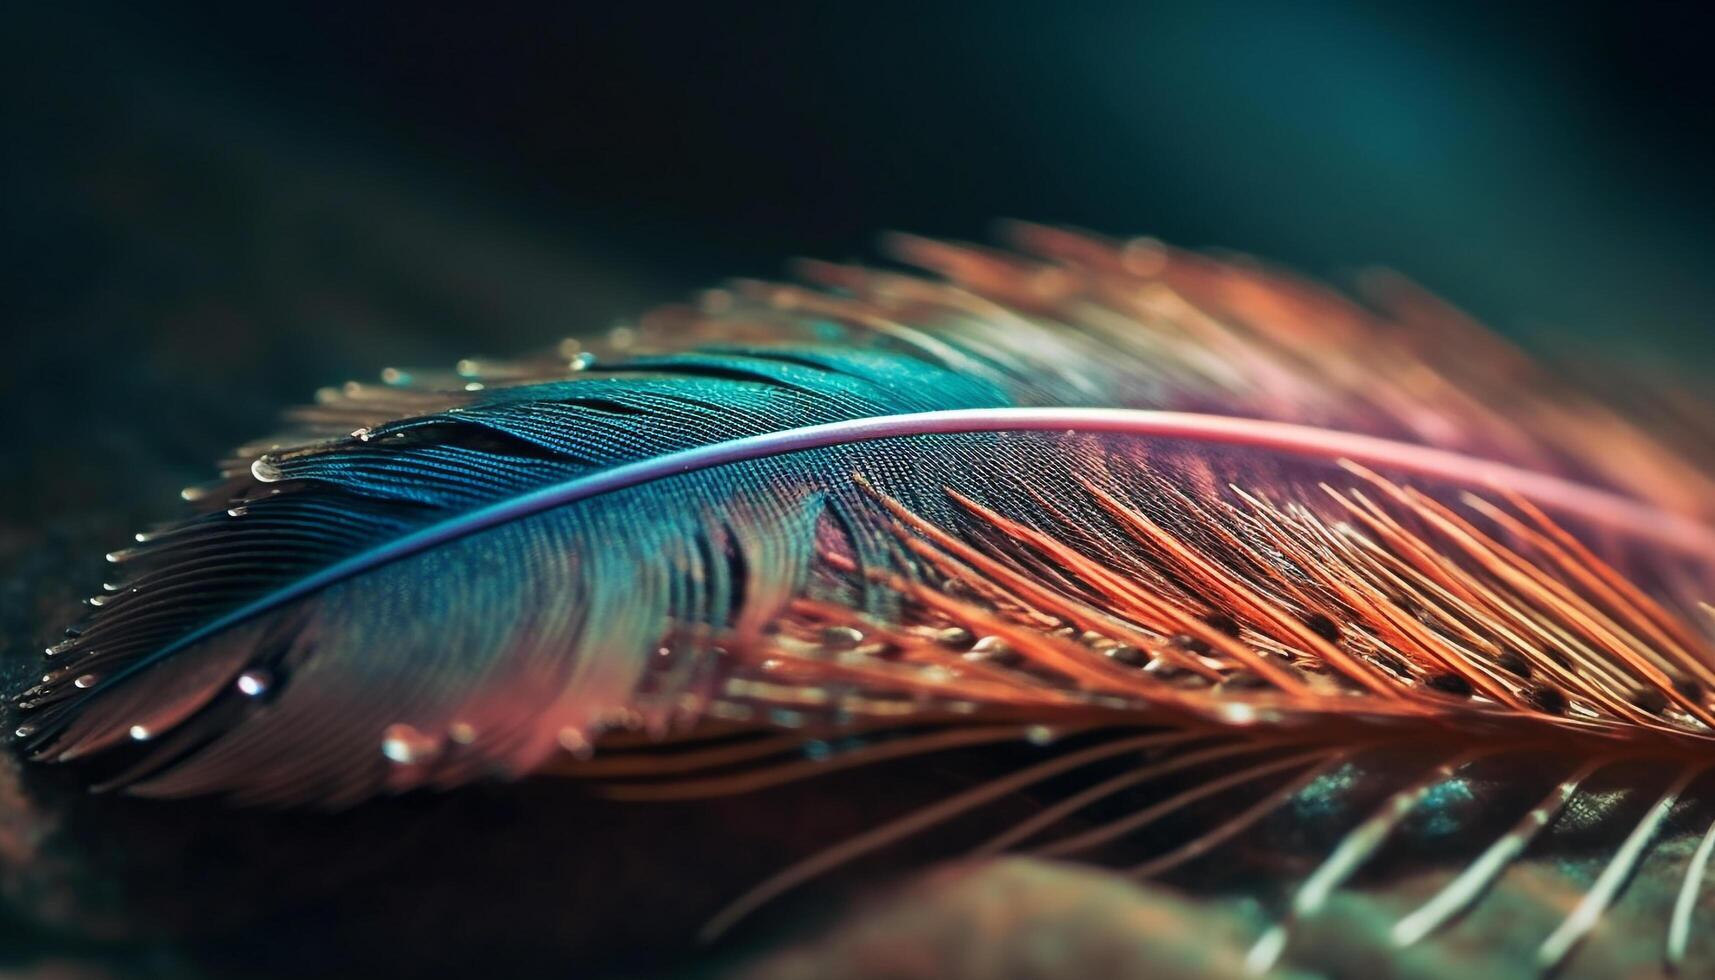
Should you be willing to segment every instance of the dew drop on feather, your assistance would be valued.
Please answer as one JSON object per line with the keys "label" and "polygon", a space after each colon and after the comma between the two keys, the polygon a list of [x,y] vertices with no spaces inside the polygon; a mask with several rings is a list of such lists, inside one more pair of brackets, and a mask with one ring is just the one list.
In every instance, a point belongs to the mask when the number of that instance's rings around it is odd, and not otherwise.
{"label": "dew drop on feather", "polygon": [[438,742],[409,724],[397,723],[388,727],[384,733],[381,748],[383,755],[392,762],[402,765],[414,765],[428,761],[438,748]]}
{"label": "dew drop on feather", "polygon": [[1009,668],[1018,666],[1024,663],[1024,657],[1004,644],[997,644],[982,650],[974,649],[963,654],[961,658],[966,661],[980,663]]}
{"label": "dew drop on feather", "polygon": [[235,686],[240,693],[252,698],[260,697],[268,693],[272,687],[273,681],[271,674],[265,670],[253,669],[241,673],[235,682]]}
{"label": "dew drop on feather", "polygon": [[826,647],[836,650],[849,650],[860,644],[863,640],[863,634],[858,630],[849,626],[830,626],[823,629],[821,637],[822,644]]}
{"label": "dew drop on feather", "polygon": [[974,636],[969,630],[962,627],[950,627],[940,631],[936,636],[936,640],[942,645],[954,649],[961,649],[969,647],[975,640]]}
{"label": "dew drop on feather", "polygon": [[251,462],[251,473],[253,478],[259,482],[266,483],[277,482],[284,479],[284,473],[274,462],[264,455]]}

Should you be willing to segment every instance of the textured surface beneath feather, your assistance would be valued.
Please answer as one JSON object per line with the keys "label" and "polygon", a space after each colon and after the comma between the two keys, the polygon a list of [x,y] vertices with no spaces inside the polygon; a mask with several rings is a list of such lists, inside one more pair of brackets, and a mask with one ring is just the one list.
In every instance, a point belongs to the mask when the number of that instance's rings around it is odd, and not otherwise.
{"label": "textured surface beneath feather", "polygon": [[[1402,880],[1436,820],[1463,830],[1470,869],[1546,793],[1579,776],[1534,846],[1587,889],[1517,960],[1551,968],[1579,949],[1644,863],[1702,833],[1713,660],[1698,600],[1711,594],[1709,557],[1693,539],[1673,548],[1610,513],[1660,507],[1662,524],[1705,515],[1708,479],[1690,457],[1546,378],[1510,353],[1426,336],[1469,328],[1395,287],[1401,325],[1280,276],[1136,244],[1119,249],[1032,229],[1050,264],[908,240],[901,248],[959,283],[812,266],[833,292],[756,285],[652,317],[637,334],[518,363],[464,363],[456,380],[417,376],[330,392],[292,434],[237,453],[222,482],[193,491],[204,513],[112,556],[123,575],[27,693],[21,734],[42,758],[89,758],[94,778],[146,794],[345,805],[393,791],[555,767],[621,798],[710,799],[960,746],[1033,746],[1048,753],[842,842],[832,839],[713,919],[723,929],[785,894],[966,816],[1001,822],[932,852],[1028,850],[1162,875],[1213,853],[1223,876],[1178,879],[1183,888],[1256,897],[1243,969],[1296,960],[1346,893]],[[951,409],[1083,405],[1206,411],[1339,429],[1497,460],[1588,490],[1589,508],[1339,459],[1159,436],[1041,432],[923,433],[709,466],[527,514],[383,563],[361,557],[413,530],[453,525],[486,505],[674,451],[824,422]],[[1544,781],[1468,820],[1454,804],[1521,766]],[[356,571],[288,601],[267,600],[317,570],[356,560]],[[624,730],[675,738],[667,750],[626,747]],[[705,741],[712,725],[773,730]],[[1505,862],[1479,890],[1507,894]],[[1691,854],[1661,880],[1689,881]]]}

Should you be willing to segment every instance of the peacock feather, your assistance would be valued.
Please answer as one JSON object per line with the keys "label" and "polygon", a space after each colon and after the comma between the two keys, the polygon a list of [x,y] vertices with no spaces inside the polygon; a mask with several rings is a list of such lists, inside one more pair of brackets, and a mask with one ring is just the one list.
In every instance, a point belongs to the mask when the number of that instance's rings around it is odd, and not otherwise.
{"label": "peacock feather", "polygon": [[[1020,853],[1081,862],[1255,907],[1238,970],[1258,976],[1312,956],[1318,926],[1344,896],[1370,900],[1398,963],[1437,943],[1485,943],[1516,971],[1715,968],[1705,870],[1715,844],[1715,641],[1705,600],[1715,593],[1715,462],[1697,411],[1680,400],[1615,407],[1569,385],[1402,280],[1372,276],[1360,303],[1257,263],[1035,227],[1015,228],[1019,254],[896,237],[894,254],[930,274],[806,263],[803,286],[746,282],[534,357],[460,362],[455,372],[385,371],[380,382],[326,390],[280,434],[235,450],[215,481],[184,491],[194,513],[108,555],[112,578],[19,700],[18,741],[35,761],[73,763],[93,785],[153,797],[220,796],[241,804],[348,809],[383,794],[550,773],[617,800],[694,802],[802,780],[842,792],[834,774],[961,753],[991,759],[988,771],[853,837],[826,841],[710,914],[701,936],[712,940],[796,890],[875,864],[912,839],[948,856]],[[1476,914],[1510,875],[1571,882],[1574,898],[1537,934]],[[1583,941],[1605,927],[1641,934],[1616,957],[1580,965]]]}

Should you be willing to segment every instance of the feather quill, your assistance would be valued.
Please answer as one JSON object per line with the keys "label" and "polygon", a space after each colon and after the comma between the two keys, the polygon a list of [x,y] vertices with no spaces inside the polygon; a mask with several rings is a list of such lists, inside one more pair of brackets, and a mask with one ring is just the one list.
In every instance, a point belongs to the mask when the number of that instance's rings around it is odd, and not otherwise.
{"label": "feather quill", "polygon": [[[535,358],[463,362],[450,374],[400,371],[324,393],[285,433],[234,452],[217,481],[185,491],[197,512],[109,555],[118,576],[25,692],[19,739],[39,761],[82,762],[101,785],[159,797],[220,793],[246,802],[348,806],[378,794],[554,770],[619,798],[694,799],[959,747],[1033,742],[1047,757],[795,863],[713,918],[713,936],[793,887],[1018,794],[1041,793],[1038,812],[968,843],[976,854],[1023,849],[1210,888],[1182,870],[1216,854],[1253,870],[1278,912],[1245,961],[1259,975],[1292,955],[1294,936],[1343,887],[1387,888],[1386,867],[1418,861],[1435,815],[1485,839],[1436,891],[1401,913],[1390,934],[1401,949],[1431,939],[1532,847],[1578,836],[1576,822],[1609,828],[1585,897],[1533,954],[1538,969],[1561,968],[1664,836],[1692,816],[1708,822],[1715,666],[1705,611],[1715,559],[1715,481],[1693,425],[1652,430],[1570,386],[1401,281],[1373,278],[1370,308],[1263,266],[1038,227],[1017,227],[1018,254],[897,237],[896,255],[939,276],[807,263],[809,287],[746,283]],[[1701,828],[1662,923],[1662,963],[1710,962],[1692,927],[1715,832]],[[1285,832],[1318,845],[1292,854],[1243,842]]]}

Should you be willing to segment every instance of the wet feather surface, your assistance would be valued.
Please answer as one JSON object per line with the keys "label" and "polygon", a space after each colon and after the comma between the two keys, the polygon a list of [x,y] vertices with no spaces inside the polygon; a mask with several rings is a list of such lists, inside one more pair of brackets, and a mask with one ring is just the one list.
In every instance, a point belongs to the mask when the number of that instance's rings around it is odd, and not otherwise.
{"label": "wet feather surface", "polygon": [[405,371],[326,393],[282,435],[238,450],[219,481],[186,491],[198,513],[109,556],[116,576],[20,700],[19,740],[37,760],[76,763],[79,779],[144,795],[360,810],[378,796],[551,771],[588,793],[653,806],[722,799],[800,783],[839,795],[832,775],[974,755],[990,758],[991,773],[819,847],[711,911],[702,935],[713,939],[787,895],[906,849],[951,857],[1019,851],[1117,870],[1217,902],[1248,901],[1235,969],[1253,974],[1316,960],[1318,931],[1356,894],[1390,911],[1383,931],[1402,964],[1426,944],[1452,943],[1523,875],[1555,881],[1559,917],[1491,936],[1498,961],[1523,974],[1580,968],[1578,953],[1634,891],[1652,910],[1624,912],[1629,962],[1695,973],[1714,954],[1696,942],[1711,819],[1709,594],[1711,478],[1695,442],[1673,441],[1566,386],[1406,285],[1376,281],[1373,310],[1260,266],[1022,227],[1019,255],[900,238],[897,253],[945,278],[810,264],[811,287],[746,284],[536,358],[464,362],[446,376]]}

